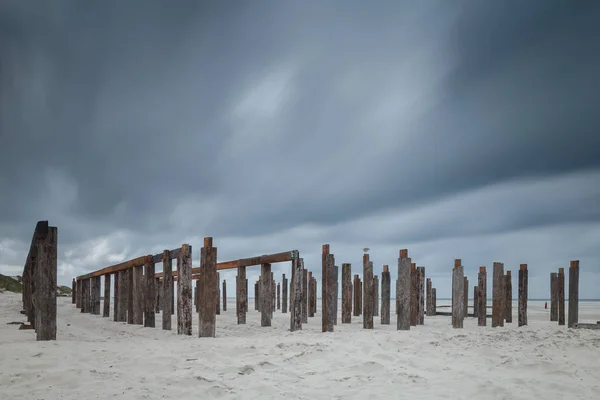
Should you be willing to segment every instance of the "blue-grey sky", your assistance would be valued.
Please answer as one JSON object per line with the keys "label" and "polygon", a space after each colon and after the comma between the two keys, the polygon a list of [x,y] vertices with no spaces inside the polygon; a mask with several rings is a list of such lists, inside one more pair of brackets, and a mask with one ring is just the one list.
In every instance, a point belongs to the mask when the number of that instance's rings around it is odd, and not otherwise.
{"label": "blue-grey sky", "polygon": [[[478,266],[500,261],[516,275],[519,263],[529,264],[530,299],[548,296],[549,273],[580,259],[582,298],[600,297],[600,135],[600,25],[600,2],[518,1],[212,1],[42,1],[0,0],[0,274],[21,273],[36,221],[46,219],[59,228],[59,284],[69,284],[72,277],[131,258],[188,243],[194,247],[193,264],[197,265],[203,236],[213,236],[220,261],[296,249],[319,278],[321,244],[329,243],[338,263],[352,262],[354,273],[361,273],[362,248],[368,246],[378,274],[383,264],[390,264],[394,280],[399,248],[407,248],[415,263],[425,266],[440,298],[449,296],[453,258],[461,258],[473,286]],[[234,272],[221,273],[233,291]],[[287,263],[273,268],[277,275],[290,270]],[[252,283],[258,275],[256,268],[247,275]]]}

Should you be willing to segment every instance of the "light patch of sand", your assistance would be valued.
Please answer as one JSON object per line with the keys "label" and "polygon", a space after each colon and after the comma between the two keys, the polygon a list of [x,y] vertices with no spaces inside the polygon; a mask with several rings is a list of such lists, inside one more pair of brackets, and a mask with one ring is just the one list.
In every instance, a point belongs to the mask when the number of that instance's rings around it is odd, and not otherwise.
{"label": "light patch of sand", "polygon": [[[176,331],[176,316],[172,316],[174,331],[116,323],[112,319],[80,313],[68,298],[58,298],[58,341],[36,342],[34,331],[18,331],[18,325],[6,325],[12,321],[24,321],[20,294],[0,293],[0,399],[176,399],[401,399],[598,399],[600,395],[600,330],[572,330],[549,321],[549,310],[544,310],[542,302],[529,302],[529,327],[518,328],[515,302],[513,322],[503,328],[479,327],[475,318],[467,318],[462,330],[452,329],[450,316],[425,317],[425,325],[406,331],[395,331],[395,315],[390,326],[382,326],[376,316],[374,330],[362,330],[362,317],[354,317],[351,325],[336,324],[334,333],[320,333],[320,312],[299,332],[289,333],[289,314],[274,313],[273,327],[260,328],[260,316],[250,301],[247,325],[236,325],[234,298],[228,301],[228,310],[217,317],[217,338],[197,338],[197,316],[194,317],[194,336],[177,336]],[[580,322],[600,321],[600,303],[580,302]],[[162,318],[157,315],[157,326]]]}

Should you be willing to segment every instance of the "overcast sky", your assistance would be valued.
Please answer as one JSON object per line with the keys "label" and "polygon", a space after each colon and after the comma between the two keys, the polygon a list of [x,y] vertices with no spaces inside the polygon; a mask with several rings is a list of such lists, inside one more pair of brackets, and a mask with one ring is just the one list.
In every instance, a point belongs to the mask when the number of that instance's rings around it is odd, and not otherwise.
{"label": "overcast sky", "polygon": [[[44,1],[0,0],[0,274],[21,274],[36,221],[47,220],[59,229],[59,284],[69,284],[74,276],[142,255],[191,243],[196,267],[203,236],[213,236],[219,261],[298,249],[307,267],[320,279],[321,245],[329,242],[337,264],[352,263],[353,273],[362,274],[362,248],[369,247],[376,274],[388,263],[394,280],[399,249],[406,248],[416,264],[425,266],[439,297],[449,297],[453,258],[461,258],[472,289],[478,267],[500,261],[515,275],[521,262],[529,265],[530,298],[548,298],[549,273],[580,259],[581,298],[600,298],[600,43],[600,2],[518,1],[193,1]],[[232,294],[235,272],[221,272]],[[286,263],[273,267],[278,280],[291,266]],[[258,268],[248,270],[249,282],[257,280]]]}

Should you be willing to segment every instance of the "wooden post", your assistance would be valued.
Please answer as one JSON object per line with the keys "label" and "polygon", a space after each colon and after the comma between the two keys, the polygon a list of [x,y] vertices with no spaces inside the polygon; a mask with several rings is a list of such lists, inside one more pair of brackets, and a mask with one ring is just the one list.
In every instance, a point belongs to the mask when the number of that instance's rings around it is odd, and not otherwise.
{"label": "wooden post", "polygon": [[283,273],[282,278],[282,283],[283,287],[282,292],[282,313],[287,313],[288,311],[288,280]]}
{"label": "wooden post", "polygon": [[236,281],[236,304],[237,324],[246,324],[246,311],[247,307],[248,297],[246,290],[246,266],[238,266],[237,270],[238,272],[238,278]]}
{"label": "wooden post", "polygon": [[199,302],[201,289],[200,285],[200,281],[198,278],[195,283],[195,293],[196,309],[196,313],[200,313],[200,309]]}
{"label": "wooden post", "polygon": [[205,237],[203,247],[201,250],[201,260],[200,264],[201,274],[201,291],[200,295],[199,332],[199,337],[216,337],[216,301],[218,297],[216,292],[218,279],[216,266],[217,254],[217,248],[213,246],[212,237]]}
{"label": "wooden post", "polygon": [[245,297],[244,310],[247,314],[248,310],[248,303],[249,301],[248,296],[249,292],[248,287],[248,280],[246,277],[245,282]]}
{"label": "wooden post", "polygon": [[397,330],[409,330],[411,323],[411,291],[412,287],[411,274],[411,260],[408,256],[408,249],[403,249],[399,251],[398,268],[398,278],[396,288],[397,320]]}
{"label": "wooden post", "polygon": [[308,317],[314,317],[315,311],[314,296],[314,292],[315,288],[313,286],[313,280],[312,271],[309,271],[308,274]]}
{"label": "wooden post", "polygon": [[334,317],[334,325],[337,325],[337,319],[339,307],[338,308],[339,296],[339,266],[335,264],[334,268],[335,284],[334,305],[334,313],[333,311]]}
{"label": "wooden post", "polygon": [[72,282],[72,304],[76,304],[76,298],[77,288],[76,281],[73,277]]}
{"label": "wooden post", "polygon": [[373,312],[374,317],[378,317],[379,315],[379,277],[376,275],[374,275],[373,286],[374,284],[374,314]]}
{"label": "wooden post", "polygon": [[478,318],[479,296],[478,298],[478,286],[473,286],[473,317]]}
{"label": "wooden post", "polygon": [[307,323],[308,319],[308,272],[304,267],[303,262],[302,261],[303,272],[302,270],[302,322],[303,324]]}
{"label": "wooden post", "polygon": [[118,272],[114,272],[116,273],[112,274],[114,278],[114,294],[113,298],[114,302],[113,307],[113,320],[116,322],[120,321],[119,320],[120,304],[119,305],[120,297],[120,290],[119,286],[120,280]]}
{"label": "wooden post", "polygon": [[33,274],[35,281],[35,292],[29,294],[35,297],[35,323],[36,341],[56,340],[57,296],[56,292],[57,272],[57,237],[58,233],[56,227],[44,226],[40,233],[39,240],[35,244],[37,251]]}
{"label": "wooden post", "polygon": [[177,285],[177,295],[178,299],[177,304],[177,334],[192,336],[192,247],[187,244],[183,244],[178,258],[177,259],[177,270],[178,274]]}
{"label": "wooden post", "polygon": [[144,305],[145,303],[144,312],[144,326],[155,328],[155,315],[156,305],[155,303],[157,288],[155,276],[155,263],[145,263],[144,266],[144,280],[145,288]]}
{"label": "wooden post", "polygon": [[505,281],[504,274],[504,268],[503,263],[495,262],[493,264],[493,290],[492,297],[493,295],[492,314],[492,327],[503,327],[505,314],[504,305],[505,303],[504,298],[505,294],[504,285]]}
{"label": "wooden post", "polygon": [[260,298],[259,291],[260,293],[259,282],[258,280],[257,282],[255,282],[254,301],[255,310],[258,311],[259,311]]}
{"label": "wooden post", "polygon": [[162,259],[163,267],[163,276],[162,280],[163,282],[162,312],[162,330],[171,330],[172,303],[173,289],[172,263],[168,249],[164,250]]}
{"label": "wooden post", "polygon": [[144,276],[144,266],[134,267],[131,271],[133,275],[133,323],[136,325],[144,325],[144,282],[143,284]]}
{"label": "wooden post", "polygon": [[578,313],[579,291],[579,260],[574,260],[570,262],[569,275],[569,292],[568,327],[571,328],[575,326],[578,322]]}
{"label": "wooden post", "polygon": [[162,280],[158,278],[155,278],[155,284],[156,288],[155,295],[155,312],[156,314],[160,313],[162,308],[163,308],[164,290],[164,284]]}
{"label": "wooden post", "polygon": [[479,269],[478,280],[478,326],[486,326],[487,314],[487,275],[485,266],[481,266]]}
{"label": "wooden post", "polygon": [[323,244],[322,247],[322,300],[321,298],[322,306],[322,332],[326,332],[328,325],[328,311],[327,301],[328,297],[327,292],[327,279],[328,275],[327,266],[328,255],[330,251],[330,247],[329,244]]}
{"label": "wooden post", "polygon": [[261,265],[261,280],[260,284],[261,288],[261,327],[271,327],[271,314],[272,300],[271,298],[272,292],[270,289],[271,264],[266,263]]}
{"label": "wooden post", "polygon": [[322,327],[322,331],[327,332],[333,332],[335,323],[333,322],[337,319],[337,315],[335,313],[335,291],[336,287],[335,270],[335,259],[333,254],[328,253],[326,259],[326,271],[327,273],[325,281],[326,283],[326,294],[327,298],[326,303],[326,309],[322,311],[326,316],[326,325]]}
{"label": "wooden post", "polygon": [[432,292],[431,294],[432,285],[431,278],[427,278],[426,281],[426,315],[429,316],[433,315],[432,306]]}
{"label": "wooden post", "polygon": [[313,286],[314,288],[313,295],[314,298],[313,303],[314,312],[316,315],[317,311],[317,279],[315,278],[313,278]]}
{"label": "wooden post", "polygon": [[410,325],[414,326],[418,325],[419,319],[418,299],[419,299],[418,274],[415,263],[411,263],[411,302],[410,306],[411,308]]}
{"label": "wooden post", "polygon": [[353,284],[353,316],[358,316],[360,315],[359,304],[359,294],[361,290],[359,284],[358,275],[356,274],[354,275]]}
{"label": "wooden post", "polygon": [[127,324],[133,324],[134,322],[133,314],[134,306],[133,289],[134,285],[133,280],[134,276],[133,269],[129,268],[127,271],[126,277],[127,283]]}
{"label": "wooden post", "polygon": [[518,326],[525,326],[528,324],[527,319],[527,312],[528,290],[528,275],[527,264],[521,264],[519,270],[518,297]]}
{"label": "wooden post", "polygon": [[424,311],[425,289],[425,267],[418,267],[417,270],[418,294],[418,308],[417,306],[418,314],[418,325],[424,325]]}
{"label": "wooden post", "polygon": [[505,303],[505,323],[512,323],[512,280],[511,271],[507,269],[505,277],[504,289],[505,293],[504,299]]}
{"label": "wooden post", "polygon": [[359,289],[358,294],[358,301],[359,315],[362,315],[363,313],[363,283],[359,276],[358,281],[358,285]]}
{"label": "wooden post", "polygon": [[369,255],[364,253],[363,258],[363,277],[364,281],[363,294],[364,301],[363,316],[363,329],[373,329],[374,296],[373,279],[373,264],[369,260]]}
{"label": "wooden post", "polygon": [[390,301],[391,279],[388,265],[383,265],[383,268],[381,282],[381,325],[390,325]]}
{"label": "wooden post", "polygon": [[97,283],[97,280],[93,277],[89,279],[90,283],[90,311],[89,309],[90,314],[96,315],[95,310],[96,312],[96,305],[97,301],[99,304],[99,297],[97,300],[97,294],[98,292],[96,287]]}
{"label": "wooden post", "polygon": [[105,274],[104,277],[104,292],[103,313],[103,317],[109,317],[110,315],[110,305],[111,283],[111,274]]}
{"label": "wooden post", "polygon": [[277,305],[276,303],[277,309],[278,310],[282,309],[281,308],[281,290],[280,283],[277,283],[277,291],[276,295],[277,299]]}
{"label": "wooden post", "polygon": [[271,290],[271,309],[270,307],[271,318],[273,318],[273,316],[276,304],[276,292],[274,274],[275,273],[271,272],[269,282]]}
{"label": "wooden post", "polygon": [[351,323],[352,309],[352,292],[351,269],[351,264],[347,263],[342,263],[342,313],[341,320],[342,324],[347,324]]}
{"label": "wooden post", "polygon": [[464,286],[465,282],[464,277],[464,270],[461,264],[461,259],[455,259],[452,277],[452,296],[453,300],[452,309],[452,322],[453,328],[463,328],[464,314],[465,307],[464,306]]}
{"label": "wooden post", "polygon": [[92,278],[95,292],[94,295],[95,296],[93,304],[92,314],[96,315],[100,315],[101,293],[101,276],[97,276]]}
{"label": "wooden post", "polygon": [[[80,313],[87,313],[89,308],[89,294],[90,290],[89,285],[89,279],[82,279],[81,300],[81,306]],[[30,320],[35,327],[35,318],[34,318]],[[34,282],[36,280],[35,275],[31,278]],[[35,297],[35,292],[33,292],[31,297]],[[32,313],[33,317],[36,315]],[[33,273],[35,274],[35,269]],[[32,302],[35,303],[35,300]]]}
{"label": "wooden post", "polygon": [[223,306],[223,310],[224,312],[227,311],[227,303],[226,280],[223,280],[222,285],[222,294]]}
{"label": "wooden post", "polygon": [[80,309],[82,306],[82,300],[81,302],[83,292],[82,287],[82,280],[77,280],[76,283],[77,290],[76,297],[76,308]]}
{"label": "wooden post", "polygon": [[565,279],[564,268],[559,268],[558,276],[557,280],[558,314],[558,325],[565,325]]}
{"label": "wooden post", "polygon": [[220,274],[221,273],[217,272],[216,289],[216,307],[215,312],[216,310],[216,315],[220,315],[220,292],[221,294],[220,285]]}
{"label": "wooden post", "polygon": [[127,322],[128,298],[128,282],[127,271],[118,271],[119,283],[119,297],[120,295],[119,304],[119,311],[118,322]]}
{"label": "wooden post", "polygon": [[558,321],[558,273],[550,273],[550,296],[551,300],[550,311],[550,321]]}
{"label": "wooden post", "polygon": [[437,288],[432,288],[432,306],[433,314],[431,315],[436,316],[437,306],[436,289]]}
{"label": "wooden post", "polygon": [[291,292],[290,301],[290,331],[294,332],[302,329],[301,301],[302,287],[301,277],[302,275],[302,265],[299,258],[299,254],[297,250],[294,250],[292,256],[292,278],[290,292]]}

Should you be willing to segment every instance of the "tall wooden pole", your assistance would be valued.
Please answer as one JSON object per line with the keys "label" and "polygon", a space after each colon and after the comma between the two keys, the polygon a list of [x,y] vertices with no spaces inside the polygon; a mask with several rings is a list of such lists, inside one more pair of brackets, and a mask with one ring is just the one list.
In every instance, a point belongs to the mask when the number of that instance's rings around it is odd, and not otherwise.
{"label": "tall wooden pole", "polygon": [[[144,265],[144,271],[145,275],[144,282],[146,286],[145,291],[144,327],[155,327],[155,308],[156,310],[155,300],[157,288],[155,278],[155,263],[148,263]],[[117,279],[115,274],[115,291],[117,287]],[[115,292],[115,303],[117,297]]]}
{"label": "tall wooden pole", "polygon": [[109,317],[110,315],[110,308],[111,286],[111,274],[105,274],[104,277],[104,294],[103,313],[103,317]]}
{"label": "tall wooden pole", "polygon": [[201,272],[200,278],[202,287],[199,300],[200,304],[199,323],[199,337],[216,337],[216,332],[217,284],[218,280],[216,267],[217,253],[217,248],[213,246],[213,242],[212,237],[205,237],[201,254],[200,266]]}
{"label": "tall wooden pole", "polygon": [[464,314],[464,270],[461,264],[461,259],[455,259],[452,277],[452,296],[453,300],[452,309],[452,324],[453,328],[463,328]]}
{"label": "tall wooden pole", "polygon": [[527,264],[521,264],[519,270],[518,297],[518,326],[524,326],[528,324],[527,319],[527,313],[528,291],[528,275]]}
{"label": "tall wooden pole", "polygon": [[408,249],[403,249],[399,251],[398,268],[398,278],[396,288],[397,316],[397,330],[410,330],[411,314],[411,260],[408,256]]}
{"label": "tall wooden pole", "polygon": [[504,311],[505,299],[504,301],[505,294],[504,285],[505,281],[504,274],[504,268],[503,263],[497,262],[493,262],[493,290],[492,297],[493,295],[492,314],[492,327],[503,327],[504,325],[505,309]]}
{"label": "tall wooden pole", "polygon": [[363,291],[364,295],[363,322],[363,329],[373,329],[374,294],[373,291],[373,264],[369,260],[369,255],[364,253],[363,258],[363,272],[364,286]]}
{"label": "tall wooden pole", "polygon": [[290,291],[291,292],[290,299],[290,331],[294,332],[302,329],[301,301],[302,287],[302,283],[301,279],[302,273],[302,266],[300,262],[299,253],[295,250],[292,257],[292,277]]}
{"label": "tall wooden pole", "polygon": [[557,287],[558,309],[558,325],[565,325],[565,277],[564,268],[559,268],[557,280]]}
{"label": "tall wooden pole", "polygon": [[487,275],[485,266],[481,266],[479,269],[478,280],[478,326],[486,326],[487,314]]}
{"label": "tall wooden pole", "polygon": [[383,265],[383,268],[381,280],[381,325],[390,325],[390,299],[391,281],[389,269],[389,265]]}
{"label": "tall wooden pole", "polygon": [[177,286],[177,295],[178,299],[177,304],[178,308],[177,313],[177,330],[178,334],[192,336],[192,247],[187,244],[183,244],[177,262],[178,277]]}
{"label": "tall wooden pole", "polygon": [[266,263],[261,265],[261,327],[271,327],[271,319],[272,297],[272,293],[270,281],[271,275],[271,264]]}
{"label": "tall wooden pole", "polygon": [[288,280],[285,275],[284,273],[282,276],[282,313],[287,313],[288,311]]}
{"label": "tall wooden pole", "polygon": [[570,262],[569,275],[569,290],[568,327],[571,328],[575,326],[578,322],[578,314],[579,292],[579,260],[574,260]]}
{"label": "tall wooden pole", "polygon": [[163,267],[163,279],[162,277],[163,285],[162,312],[162,330],[171,330],[172,302],[171,298],[173,294],[173,287],[172,264],[169,252],[168,250],[164,250],[162,259]]}
{"label": "tall wooden pole", "polygon": [[558,321],[558,273],[551,273],[550,276],[550,321]]}
{"label": "tall wooden pole", "polygon": [[504,298],[505,302],[505,319],[506,323],[512,323],[512,280],[511,271],[507,269],[505,277],[505,287],[504,285],[505,294]]}
{"label": "tall wooden pole", "polygon": [[342,324],[347,324],[351,323],[352,309],[352,292],[351,269],[351,264],[347,263],[343,263],[342,268]]}

